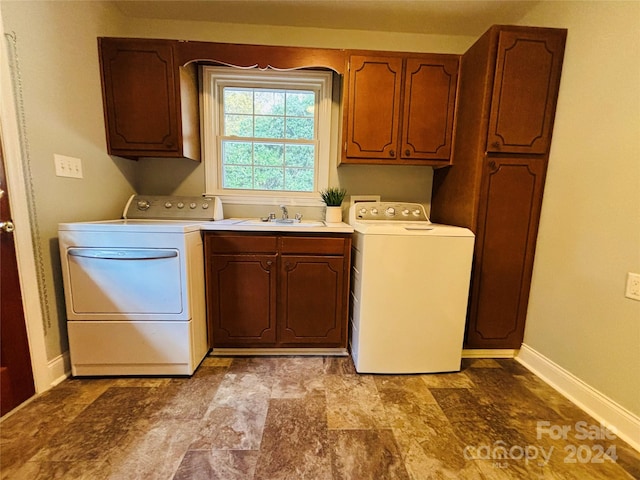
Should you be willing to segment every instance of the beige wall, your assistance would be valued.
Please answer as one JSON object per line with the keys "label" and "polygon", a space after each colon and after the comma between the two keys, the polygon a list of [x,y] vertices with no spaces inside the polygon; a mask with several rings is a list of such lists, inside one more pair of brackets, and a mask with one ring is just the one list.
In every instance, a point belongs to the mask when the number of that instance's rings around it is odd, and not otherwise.
{"label": "beige wall", "polygon": [[[67,350],[67,343],[63,296],[57,240],[57,223],[62,222],[115,217],[119,215],[125,198],[133,192],[135,173],[133,162],[109,157],[106,152],[96,36],[117,34],[121,20],[110,7],[106,7],[99,2],[22,2],[2,1],[0,5],[5,32],[15,36],[15,48],[8,55],[19,68],[15,93],[22,96],[19,102],[19,124],[23,126],[27,184],[33,187],[37,228],[37,248],[42,290],[44,324],[47,356],[50,361]],[[53,159],[54,153],[81,158],[84,175],[83,180],[55,177]],[[8,164],[19,159],[6,159]]]}
{"label": "beige wall", "polygon": [[626,272],[640,272],[640,2],[543,2],[522,20],[523,24],[569,28],[553,141],[543,205],[524,342],[586,383],[634,413],[640,416],[640,302],[624,298]]}

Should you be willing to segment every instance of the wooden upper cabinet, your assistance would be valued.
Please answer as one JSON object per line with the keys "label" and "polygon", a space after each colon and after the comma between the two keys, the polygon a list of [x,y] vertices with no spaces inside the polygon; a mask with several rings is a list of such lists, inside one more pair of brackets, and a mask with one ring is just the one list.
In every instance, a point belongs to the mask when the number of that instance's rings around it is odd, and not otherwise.
{"label": "wooden upper cabinet", "polygon": [[403,124],[401,155],[402,159],[435,159],[449,161],[451,149],[458,65],[458,59],[454,57],[443,58],[443,56],[433,58],[417,59],[409,57],[406,61],[404,89],[405,97],[403,108]]}
{"label": "wooden upper cabinet", "polygon": [[549,150],[563,58],[566,30],[549,30],[541,31],[533,29],[529,31],[518,30],[514,31],[506,30],[499,33],[497,54],[486,151],[493,152],[537,154],[545,154]]}
{"label": "wooden upper cabinet", "polygon": [[458,64],[458,56],[452,55],[424,54],[413,57],[372,55],[363,56],[355,55],[350,57],[348,92],[345,109],[345,147],[342,163],[437,165],[447,164],[450,158]]}
{"label": "wooden upper cabinet", "polygon": [[384,57],[352,56],[350,60],[349,88],[348,113],[346,128],[347,141],[346,150],[346,157],[378,159],[385,158],[395,159],[397,155],[398,134],[400,115],[400,94],[402,86],[402,57]]}
{"label": "wooden upper cabinet", "polygon": [[99,38],[99,42],[103,95],[108,150],[110,154],[129,158],[148,157],[185,157],[200,160],[199,119],[197,93],[197,73],[195,64],[185,67],[177,66],[174,60],[174,42],[162,40]]}

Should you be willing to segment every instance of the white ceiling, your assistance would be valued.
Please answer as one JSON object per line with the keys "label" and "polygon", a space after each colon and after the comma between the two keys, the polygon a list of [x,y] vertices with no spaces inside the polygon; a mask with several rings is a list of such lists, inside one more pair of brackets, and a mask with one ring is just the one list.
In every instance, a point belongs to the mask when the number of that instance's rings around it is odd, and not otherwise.
{"label": "white ceiling", "polygon": [[327,28],[452,35],[480,35],[492,24],[514,24],[534,6],[541,1],[509,0],[293,0],[118,0],[113,1],[124,15],[131,17],[157,19],[167,19],[229,23]]}

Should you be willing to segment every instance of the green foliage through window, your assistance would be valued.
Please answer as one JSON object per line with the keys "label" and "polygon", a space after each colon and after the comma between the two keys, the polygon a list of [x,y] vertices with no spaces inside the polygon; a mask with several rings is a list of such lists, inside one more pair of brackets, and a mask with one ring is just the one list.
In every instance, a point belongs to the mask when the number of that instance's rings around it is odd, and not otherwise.
{"label": "green foliage through window", "polygon": [[223,135],[221,139],[223,186],[229,189],[310,192],[314,191],[314,183],[316,148],[316,92],[304,90],[282,90],[278,89],[225,87],[223,91]]}

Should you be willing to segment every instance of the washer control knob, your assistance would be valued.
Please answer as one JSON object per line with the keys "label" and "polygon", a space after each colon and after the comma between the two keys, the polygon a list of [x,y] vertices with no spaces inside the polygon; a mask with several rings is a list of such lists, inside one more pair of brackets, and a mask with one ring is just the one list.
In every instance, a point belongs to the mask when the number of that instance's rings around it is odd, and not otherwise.
{"label": "washer control knob", "polygon": [[146,200],[140,200],[137,202],[137,206],[138,210],[145,211],[149,209],[150,207],[150,202]]}
{"label": "washer control knob", "polygon": [[185,205],[183,202],[178,202],[180,203],[176,203],[178,204],[176,205],[178,209],[183,209]]}
{"label": "washer control knob", "polygon": [[168,202],[165,202],[164,206],[166,206],[164,207],[168,209],[171,208],[173,206],[171,202],[167,201]]}
{"label": "washer control knob", "polygon": [[414,210],[413,210],[412,214],[417,217],[421,215],[421,211],[420,209],[416,209]]}
{"label": "washer control knob", "polygon": [[367,213],[367,209],[365,208],[361,208],[359,211],[359,212],[361,215],[365,215]]}
{"label": "washer control knob", "polygon": [[402,215],[404,216],[408,216],[410,213],[409,209],[406,209],[406,208],[402,210]]}
{"label": "washer control knob", "polygon": [[374,215],[378,215],[378,213],[379,213],[377,208],[373,207],[371,210],[371,214]]}
{"label": "washer control knob", "polygon": [[189,208],[191,209],[195,209],[197,206],[198,205],[194,202],[192,202],[189,204]]}
{"label": "washer control knob", "polygon": [[385,211],[385,215],[390,216],[395,216],[396,214],[395,208],[393,207],[388,207]]}
{"label": "washer control knob", "polygon": [[209,203],[203,203],[202,206],[203,209],[208,209],[209,207]]}

